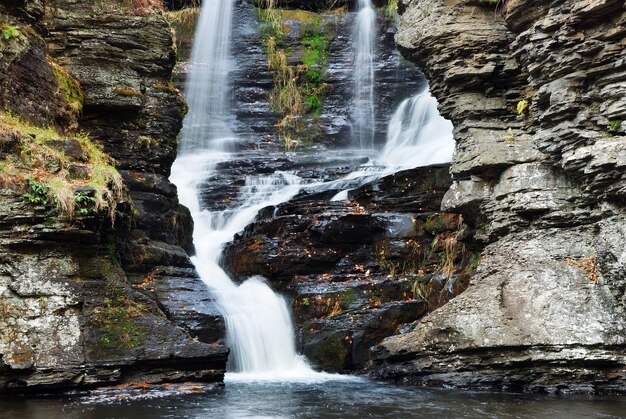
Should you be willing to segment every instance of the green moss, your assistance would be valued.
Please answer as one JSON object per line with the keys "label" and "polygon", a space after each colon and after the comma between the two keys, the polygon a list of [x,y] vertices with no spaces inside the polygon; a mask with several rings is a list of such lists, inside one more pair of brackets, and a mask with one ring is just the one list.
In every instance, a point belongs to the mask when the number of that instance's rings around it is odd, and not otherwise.
{"label": "green moss", "polygon": [[342,309],[344,309],[348,308],[351,304],[355,302],[357,297],[354,289],[348,289],[340,294],[339,297],[339,301]]}
{"label": "green moss", "polygon": [[146,305],[131,298],[130,294],[131,290],[127,285],[125,275],[120,265],[118,253],[118,237],[111,234],[102,245],[103,255],[93,262],[97,265],[95,271],[103,275],[106,282],[101,304],[94,309],[92,318],[100,334],[99,342],[105,350],[120,350],[137,347],[141,345],[146,334],[145,327],[138,322],[150,311]]}
{"label": "green moss", "polygon": [[143,147],[150,149],[155,147],[158,145],[158,141],[155,139],[151,137],[142,135],[137,137],[137,143],[139,144]]}
{"label": "green moss", "polygon": [[143,96],[143,94],[139,91],[135,90],[131,88],[124,87],[122,88],[117,88],[113,89],[113,93],[114,93],[121,96],[132,97]]}
{"label": "green moss", "polygon": [[65,97],[66,101],[72,109],[77,113],[82,112],[84,101],[84,94],[80,85],[66,70],[56,63],[49,59],[48,61],[54,74],[58,84]]}
{"label": "green moss", "polygon": [[480,259],[480,253],[472,253],[469,259],[469,261],[465,269],[466,273],[470,274],[474,272],[478,266]]}
{"label": "green moss", "polygon": [[303,60],[306,70],[303,76],[302,95],[305,99],[305,104],[310,112],[314,114],[318,114],[323,104],[323,99],[326,88],[325,74],[328,64],[330,37],[329,33],[322,28],[321,23],[321,18],[318,16],[316,20],[311,21],[305,25],[302,34],[302,43],[304,48],[303,55]]}
{"label": "green moss", "polygon": [[334,335],[319,343],[315,351],[314,360],[320,365],[331,368],[335,370],[340,370],[344,367],[347,355],[348,355],[348,349],[344,343],[343,339],[338,335]]}
{"label": "green moss", "polygon": [[618,132],[621,128],[622,124],[622,121],[620,120],[613,120],[609,121],[609,131],[613,133],[614,133]]}
{"label": "green moss", "polygon": [[21,32],[19,27],[4,23],[0,27],[0,37],[3,41],[7,42],[15,39],[20,40],[25,40],[25,36]]}
{"label": "green moss", "polygon": [[[141,345],[146,334],[144,327],[137,323],[137,319],[145,312],[145,306],[140,303],[134,303],[129,300],[127,295],[121,294],[125,291],[116,291],[111,295],[105,296],[103,306],[98,308],[95,317],[97,324],[102,335],[99,342],[107,349],[135,348]],[[112,291],[107,290],[107,294]]]}
{"label": "green moss", "polygon": [[444,217],[437,215],[433,215],[428,217],[427,221],[422,225],[422,229],[432,234],[438,234],[448,229],[448,225]]}

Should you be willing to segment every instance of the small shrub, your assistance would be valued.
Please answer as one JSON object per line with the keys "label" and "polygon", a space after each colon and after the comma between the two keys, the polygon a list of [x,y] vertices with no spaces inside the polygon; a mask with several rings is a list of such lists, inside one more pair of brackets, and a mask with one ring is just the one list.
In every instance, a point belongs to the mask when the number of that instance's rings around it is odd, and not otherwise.
{"label": "small shrub", "polygon": [[613,120],[609,121],[609,131],[613,133],[619,132],[619,129],[620,131],[622,125],[622,121],[620,120]]}
{"label": "small shrub", "polygon": [[519,101],[516,108],[518,116],[519,115],[521,115],[527,112],[529,105],[528,101],[524,100],[520,100],[522,101]]}
{"label": "small shrub", "polygon": [[500,0],[470,0],[470,4],[472,4],[482,6],[496,6],[502,1]]}
{"label": "small shrub", "polygon": [[398,13],[398,0],[389,0],[385,6],[384,9],[384,15],[389,19],[394,19],[397,17]]}
{"label": "small shrub", "polygon": [[509,142],[514,142],[516,138],[514,133],[513,132],[512,128],[509,128],[507,131],[506,135],[503,138],[504,142],[511,143]]}
{"label": "small shrub", "polygon": [[[122,177],[113,166],[113,160],[102,151],[101,147],[92,141],[85,134],[77,134],[74,139],[81,147],[85,161],[81,160],[80,164],[89,168],[86,178],[74,179],[70,176],[69,167],[74,162],[59,149],[58,142],[62,136],[51,128],[44,128],[31,125],[8,113],[0,113],[0,130],[12,130],[18,133],[20,138],[17,150],[0,160],[0,164],[3,168],[0,178],[0,185],[19,191],[24,191],[22,198],[28,202],[35,204],[49,205],[55,204],[61,212],[71,218],[78,209],[79,214],[86,214],[86,206],[93,202],[93,212],[106,210],[113,222],[115,218],[117,203],[124,195]],[[88,200],[76,191],[88,186],[94,191]]]}
{"label": "small shrub", "polygon": [[28,186],[29,188],[29,192],[27,192],[22,195],[22,199],[32,204],[49,205],[49,195],[50,191],[48,187],[43,184],[31,179],[27,179]]}
{"label": "small shrub", "polygon": [[7,24],[5,24],[0,27],[0,33],[2,40],[7,41],[14,39],[24,39],[24,36],[20,30],[19,27]]}

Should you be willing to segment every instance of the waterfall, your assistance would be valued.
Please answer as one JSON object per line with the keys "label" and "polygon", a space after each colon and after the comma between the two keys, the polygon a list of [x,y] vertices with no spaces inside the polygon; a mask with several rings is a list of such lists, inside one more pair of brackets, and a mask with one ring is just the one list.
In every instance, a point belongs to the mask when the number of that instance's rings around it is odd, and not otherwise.
{"label": "waterfall", "polygon": [[[235,198],[223,209],[210,211],[202,208],[199,198],[199,188],[205,180],[215,176],[218,164],[236,160],[241,157],[235,151],[238,139],[234,132],[230,97],[229,74],[234,65],[230,52],[235,0],[204,0],[193,48],[191,66],[185,93],[190,108],[182,129],[178,156],[172,168],[171,181],[177,185],[181,203],[190,209],[195,224],[193,236],[196,253],[192,260],[200,276],[214,294],[227,326],[227,343],[231,350],[227,380],[264,380],[317,381],[342,377],[314,372],[296,351],[294,331],[289,308],[285,300],[271,289],[263,277],[255,276],[237,286],[219,264],[223,248],[234,236],[252,222],[260,209],[288,201],[304,187],[321,190],[350,188],[414,164],[449,160],[452,148],[451,125],[437,114],[435,101],[427,92],[405,101],[394,115],[389,130],[388,143],[379,160],[359,168],[344,178],[330,182],[306,183],[296,175],[286,172],[249,176]],[[372,48],[375,16],[370,0],[361,0],[358,21],[358,60],[365,64],[357,66],[357,93],[354,105],[361,111],[356,114],[360,153],[372,152],[374,131],[373,94],[373,61]]]}
{"label": "waterfall", "polygon": [[172,168],[171,180],[178,188],[180,202],[190,209],[195,224],[193,236],[196,253],[192,260],[201,278],[213,292],[226,322],[227,343],[231,350],[228,379],[261,380],[273,379],[284,380],[316,380],[333,378],[334,376],[314,372],[296,351],[292,320],[286,301],[272,290],[262,277],[252,277],[239,286],[233,282],[219,264],[224,244],[251,222],[261,208],[287,201],[298,192],[300,180],[297,176],[279,172],[261,177],[250,176],[237,196],[235,204],[221,211],[203,211],[198,196],[200,183],[215,173],[217,163],[235,160],[237,155],[233,152],[237,139],[232,133],[231,126],[233,122],[229,97],[229,73],[233,62],[230,55],[230,46],[235,0],[204,0],[192,53],[190,73],[185,89],[185,94],[190,108],[182,129],[178,156]]}
{"label": "waterfall", "polygon": [[438,111],[436,100],[427,89],[403,101],[398,107],[391,118],[387,128],[387,134],[385,146],[381,152],[367,164],[360,167],[340,180],[333,182],[335,187],[339,185],[343,190],[337,193],[331,200],[338,201],[347,199],[349,190],[371,181],[402,170],[435,164],[451,162],[455,146],[452,123],[441,116]]}
{"label": "waterfall", "polygon": [[388,125],[386,144],[381,154],[380,163],[396,170],[449,162],[451,161],[455,145],[452,132],[453,126],[451,122],[443,118],[438,112],[436,99],[426,90],[402,102],[394,113]]}
{"label": "waterfall", "polygon": [[232,65],[230,51],[234,0],[204,0],[202,6],[195,37],[200,42],[194,42],[192,47],[191,62],[191,68],[185,88],[185,96],[190,109],[185,120],[180,151],[184,153],[193,153],[201,149],[212,149],[225,150],[233,140],[229,125],[230,91],[229,75]]}
{"label": "waterfall", "polygon": [[370,0],[358,0],[358,11],[354,32],[356,52],[355,61],[355,92],[353,100],[353,145],[362,149],[374,147],[375,123],[374,100],[374,42],[376,34],[376,14]]}

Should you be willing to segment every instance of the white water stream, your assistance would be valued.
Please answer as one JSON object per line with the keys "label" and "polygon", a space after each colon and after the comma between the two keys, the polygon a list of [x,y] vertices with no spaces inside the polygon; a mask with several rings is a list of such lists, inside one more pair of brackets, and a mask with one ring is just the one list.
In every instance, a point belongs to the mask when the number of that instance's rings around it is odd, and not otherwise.
{"label": "white water stream", "polygon": [[363,149],[370,149],[374,146],[375,124],[374,93],[375,80],[374,75],[374,57],[375,51],[374,44],[376,36],[376,15],[371,0],[358,0],[358,12],[354,29],[355,55],[354,69],[355,85],[355,92],[353,100],[353,146]]}
{"label": "white water stream", "polygon": [[[233,145],[238,141],[228,128],[232,120],[229,97],[230,45],[234,0],[205,0],[192,52],[191,73],[184,91],[190,107],[181,136],[178,156],[172,168],[171,181],[177,185],[181,203],[190,209],[195,225],[193,238],[197,253],[192,259],[201,278],[213,292],[226,322],[228,344],[231,349],[227,381],[269,380],[314,382],[347,377],[314,372],[296,351],[294,331],[289,309],[285,300],[273,291],[262,277],[252,277],[240,285],[235,284],[219,265],[224,245],[253,220],[260,209],[288,201],[304,186],[300,177],[284,172],[248,177],[236,199],[236,204],[220,211],[202,210],[198,195],[201,182],[215,174],[217,164],[237,159]],[[435,100],[426,92],[404,102],[393,117],[385,150],[370,164],[363,166],[343,179],[325,183],[307,184],[306,189],[340,189],[351,187],[413,165],[450,161],[453,144],[450,124],[438,115]]]}

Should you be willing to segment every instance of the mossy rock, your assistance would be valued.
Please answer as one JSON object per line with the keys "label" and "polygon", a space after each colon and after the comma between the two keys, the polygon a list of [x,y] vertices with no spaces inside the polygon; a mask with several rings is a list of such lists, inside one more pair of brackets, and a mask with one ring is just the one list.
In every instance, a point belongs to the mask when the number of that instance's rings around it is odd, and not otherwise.
{"label": "mossy rock", "polygon": [[349,353],[349,348],[347,347],[343,337],[341,334],[334,334],[320,341],[315,350],[313,357],[314,362],[323,367],[337,371],[341,370],[345,367],[347,358]]}

